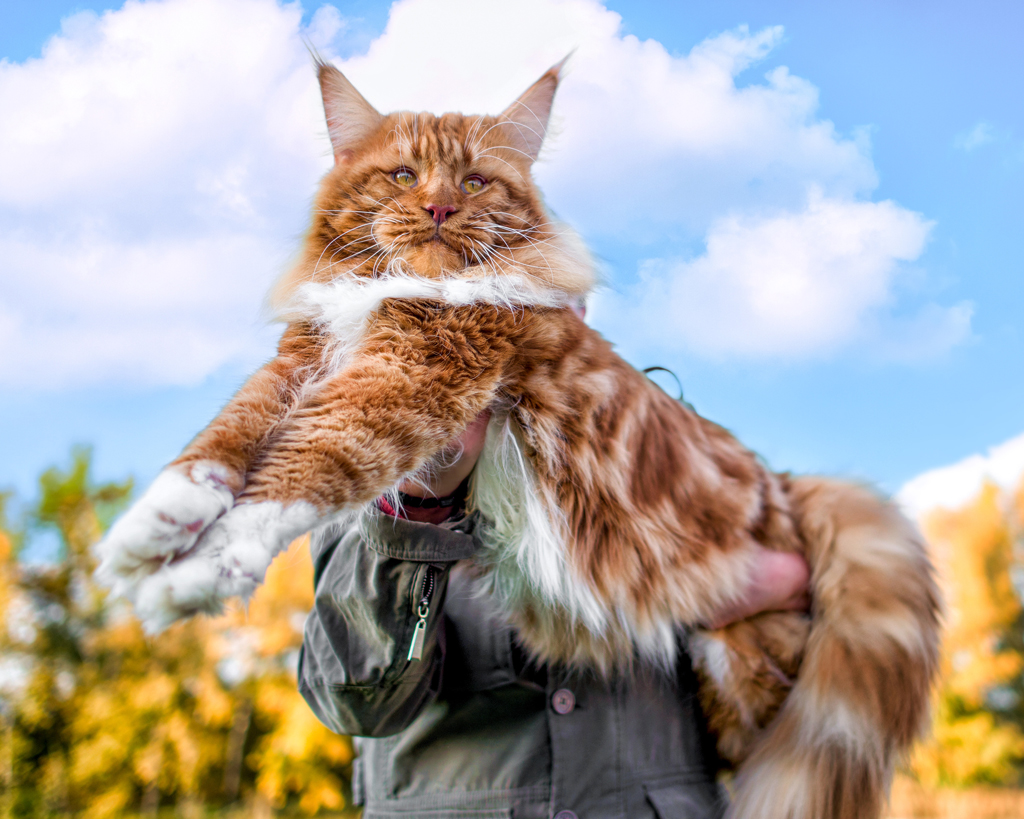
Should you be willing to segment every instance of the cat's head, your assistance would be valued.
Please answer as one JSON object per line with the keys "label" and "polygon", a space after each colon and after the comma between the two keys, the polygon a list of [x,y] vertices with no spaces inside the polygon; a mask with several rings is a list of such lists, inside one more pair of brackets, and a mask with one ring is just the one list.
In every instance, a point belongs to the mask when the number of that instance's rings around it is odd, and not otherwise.
{"label": "cat's head", "polygon": [[281,282],[278,295],[308,281],[323,282],[350,275],[372,277],[405,272],[428,278],[518,274],[575,295],[587,293],[594,281],[590,259],[575,233],[549,216],[530,172],[543,143],[563,61],[549,70],[498,116],[398,112],[382,116],[335,67],[318,62],[318,72],[335,164],[323,181],[315,201],[312,223],[297,267]]}

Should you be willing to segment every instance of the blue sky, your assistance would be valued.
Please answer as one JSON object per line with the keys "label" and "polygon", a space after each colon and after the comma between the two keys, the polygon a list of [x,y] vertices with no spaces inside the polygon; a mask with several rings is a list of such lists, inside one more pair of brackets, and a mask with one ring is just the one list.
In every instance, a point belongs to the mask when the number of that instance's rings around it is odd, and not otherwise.
{"label": "blue sky", "polygon": [[0,126],[0,483],[29,498],[36,475],[79,443],[93,445],[98,477],[149,480],[212,415],[271,348],[275,330],[260,319],[261,296],[293,250],[317,176],[327,167],[327,146],[302,35],[335,59],[377,107],[498,109],[570,48],[579,46],[556,103],[556,132],[537,171],[553,208],[582,232],[602,260],[609,287],[592,303],[592,320],[636,364],[674,368],[697,410],[727,426],[778,469],[852,474],[894,491],[918,474],[981,453],[1024,432],[1024,276],[1024,125],[1019,97],[1024,9],[1019,3],[691,3],[528,0],[512,20],[501,5],[448,0],[279,6],[269,0],[149,0],[141,5],[38,2],[5,8],[0,35],[0,100],[8,124]]}

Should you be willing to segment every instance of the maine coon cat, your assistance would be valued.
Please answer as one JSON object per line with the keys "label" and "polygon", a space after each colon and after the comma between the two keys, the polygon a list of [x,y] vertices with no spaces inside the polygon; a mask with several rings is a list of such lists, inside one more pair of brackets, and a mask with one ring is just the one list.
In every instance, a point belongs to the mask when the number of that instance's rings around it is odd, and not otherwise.
{"label": "maine coon cat", "polygon": [[[936,662],[938,596],[923,544],[894,507],[858,485],[774,474],[726,431],[672,399],[625,362],[570,309],[594,284],[591,260],[573,232],[547,214],[530,173],[543,139],[561,66],[554,67],[499,116],[379,114],[335,68],[319,63],[319,77],[336,166],[322,180],[298,262],[276,288],[275,301],[286,324],[277,357],[261,368],[118,522],[99,546],[101,576],[127,598],[153,632],[197,611],[214,612],[228,596],[252,594],[274,555],[299,534],[337,517],[377,514],[375,500],[424,467],[484,409],[493,410],[485,450],[473,474],[468,506],[479,513],[484,533],[477,561],[528,649],[545,660],[627,675],[636,662],[672,666],[682,632],[700,676],[702,701],[723,758],[739,766],[731,816],[788,819],[879,817],[894,763],[922,728]],[[769,613],[711,633],[698,627],[746,588],[756,547],[804,553],[812,569],[812,614]]]}

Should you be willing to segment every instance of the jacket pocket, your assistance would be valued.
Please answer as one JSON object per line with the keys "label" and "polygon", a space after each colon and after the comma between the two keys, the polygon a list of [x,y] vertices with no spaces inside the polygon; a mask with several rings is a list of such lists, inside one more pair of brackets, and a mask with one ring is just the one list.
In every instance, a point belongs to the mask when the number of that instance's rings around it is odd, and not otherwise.
{"label": "jacket pocket", "polygon": [[702,782],[698,783],[680,783],[655,786],[644,786],[648,801],[654,809],[658,819],[721,819],[727,807],[727,801],[723,791],[714,782]]}

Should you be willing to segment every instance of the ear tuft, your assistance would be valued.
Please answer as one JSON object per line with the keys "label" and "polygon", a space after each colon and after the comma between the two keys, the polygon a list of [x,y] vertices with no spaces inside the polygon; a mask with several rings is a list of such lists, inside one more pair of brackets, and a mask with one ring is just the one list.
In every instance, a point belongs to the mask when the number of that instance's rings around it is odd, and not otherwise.
{"label": "ear tuft", "polygon": [[353,155],[353,149],[379,126],[383,118],[364,98],[338,69],[315,57],[328,129],[336,162],[344,162]]}
{"label": "ear tuft", "polygon": [[527,155],[531,161],[537,160],[546,133],[555,92],[561,77],[561,73],[571,53],[549,69],[544,75],[513,102],[500,116],[508,125],[503,129],[508,135],[513,147]]}

